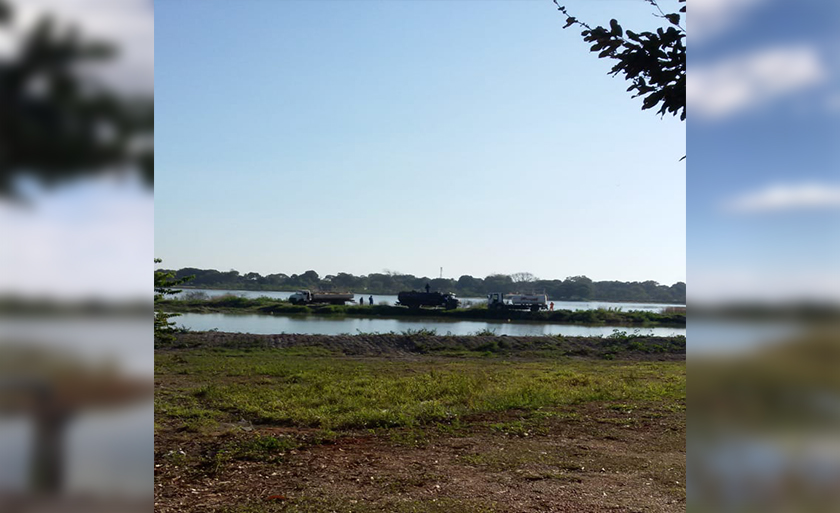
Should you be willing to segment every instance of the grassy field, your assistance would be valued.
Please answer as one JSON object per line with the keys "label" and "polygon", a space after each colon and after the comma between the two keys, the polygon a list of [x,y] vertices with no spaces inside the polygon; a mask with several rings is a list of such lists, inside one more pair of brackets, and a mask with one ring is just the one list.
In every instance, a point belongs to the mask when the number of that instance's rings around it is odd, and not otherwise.
{"label": "grassy field", "polygon": [[478,352],[448,356],[399,350],[386,356],[350,355],[340,347],[368,347],[371,355],[383,352],[361,339],[320,345],[311,336],[303,343],[271,348],[229,338],[224,344],[177,344],[156,351],[156,511],[305,511],[376,512],[559,511],[682,511],[685,507],[685,363],[677,349],[670,361],[638,361],[630,350],[616,358],[540,356],[532,351]]}
{"label": "grassy field", "polygon": [[433,317],[445,319],[498,320],[528,320],[553,323],[568,324],[632,326],[663,326],[686,327],[686,313],[684,308],[670,308],[661,313],[646,311],[621,311],[613,309],[576,310],[563,310],[532,312],[528,311],[502,311],[488,309],[485,305],[451,310],[433,309],[411,309],[399,306],[383,305],[294,305],[286,301],[267,297],[249,298],[232,295],[225,295],[206,299],[167,300],[156,303],[157,307],[169,312],[216,313],[247,313],[273,315],[303,315],[307,314],[394,318],[407,317]]}

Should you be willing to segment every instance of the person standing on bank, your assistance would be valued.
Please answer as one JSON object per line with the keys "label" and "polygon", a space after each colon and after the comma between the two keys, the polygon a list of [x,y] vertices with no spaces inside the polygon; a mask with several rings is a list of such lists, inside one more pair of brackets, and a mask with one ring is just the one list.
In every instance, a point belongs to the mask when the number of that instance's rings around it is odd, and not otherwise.
{"label": "person standing on bank", "polygon": [[362,297],[360,297],[359,301],[359,305],[362,306],[364,305],[364,298]]}
{"label": "person standing on bank", "polygon": [[372,294],[369,298],[369,305],[372,306],[373,304],[373,299]]}

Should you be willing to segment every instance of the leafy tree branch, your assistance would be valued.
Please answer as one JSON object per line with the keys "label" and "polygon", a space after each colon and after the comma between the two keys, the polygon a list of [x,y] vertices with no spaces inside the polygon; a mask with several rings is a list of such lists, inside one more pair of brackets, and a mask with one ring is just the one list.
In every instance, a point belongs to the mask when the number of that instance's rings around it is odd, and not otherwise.
{"label": "leafy tree branch", "polygon": [[[631,83],[627,90],[634,97],[643,97],[642,111],[659,106],[657,113],[663,116],[668,113],[686,120],[686,48],[684,43],[686,32],[680,23],[686,9],[685,4],[675,13],[665,13],[656,0],[643,0],[656,8],[659,13],[653,15],[666,21],[668,26],[638,33],[623,29],[617,20],[612,19],[607,27],[599,26],[593,27],[571,15],[565,7],[553,0],[559,11],[567,17],[564,29],[575,25],[585,29],[580,33],[584,41],[592,44],[590,50],[598,53],[598,58],[609,58],[617,61],[608,73],[614,76],[621,74]],[[684,4],[684,0],[677,1]]]}
{"label": "leafy tree branch", "polygon": [[[154,330],[154,335],[155,341],[172,340],[174,331],[174,323],[169,320],[179,314],[172,313],[165,313],[158,306],[159,302],[163,300],[168,296],[175,295],[182,291],[172,288],[194,279],[193,275],[176,278],[174,271],[159,270],[154,271],[154,301],[155,305]],[[163,261],[157,258],[153,260],[155,264],[161,263]]]}
{"label": "leafy tree branch", "polygon": [[15,197],[14,178],[23,173],[37,178],[46,186],[103,172],[124,169],[138,170],[148,187],[152,185],[154,172],[152,138],[154,122],[153,100],[149,97],[129,98],[98,82],[92,67],[110,62],[117,54],[117,48],[112,44],[83,37],[77,27],[60,25],[52,16],[44,15],[27,33],[18,33],[14,25],[14,10],[6,0],[0,0],[0,30],[9,34],[20,43],[18,51],[12,55],[0,57],[0,191],[0,197]]}

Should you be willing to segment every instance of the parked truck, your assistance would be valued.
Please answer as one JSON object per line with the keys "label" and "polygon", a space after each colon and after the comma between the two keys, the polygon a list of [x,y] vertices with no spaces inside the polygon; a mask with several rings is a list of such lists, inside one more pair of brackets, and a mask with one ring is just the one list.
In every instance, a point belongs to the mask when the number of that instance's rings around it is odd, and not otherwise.
{"label": "parked truck", "polygon": [[534,312],[548,308],[548,299],[546,294],[504,294],[496,292],[488,295],[488,308],[499,310],[529,310]]}
{"label": "parked truck", "polygon": [[290,295],[288,300],[293,304],[327,304],[342,305],[349,301],[354,301],[354,294],[350,293],[318,292],[312,292],[308,290],[301,290]]}
{"label": "parked truck", "polygon": [[407,291],[403,291],[398,293],[398,300],[397,305],[406,306],[410,308],[415,309],[422,307],[442,307],[448,310],[457,308],[460,302],[453,293],[429,292]]}

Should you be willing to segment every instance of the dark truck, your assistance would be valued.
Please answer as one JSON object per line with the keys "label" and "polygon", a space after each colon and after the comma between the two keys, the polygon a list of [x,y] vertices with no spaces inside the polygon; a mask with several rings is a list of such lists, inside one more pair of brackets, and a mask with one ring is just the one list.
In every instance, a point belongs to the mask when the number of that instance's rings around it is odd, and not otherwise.
{"label": "dark truck", "polygon": [[459,305],[459,300],[451,293],[430,292],[408,291],[403,291],[398,293],[398,302],[395,304],[410,307],[408,308],[416,309],[422,306],[431,307],[443,307],[448,310],[457,308]]}

